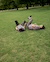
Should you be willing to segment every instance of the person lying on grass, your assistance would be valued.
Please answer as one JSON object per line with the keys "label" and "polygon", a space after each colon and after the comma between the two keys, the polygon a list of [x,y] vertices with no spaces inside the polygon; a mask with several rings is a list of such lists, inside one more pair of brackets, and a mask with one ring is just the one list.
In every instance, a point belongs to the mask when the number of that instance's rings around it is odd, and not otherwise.
{"label": "person lying on grass", "polygon": [[20,32],[26,31],[25,30],[26,24],[26,21],[25,21],[21,24],[20,25],[16,19],[15,24],[16,22],[16,28],[15,29]]}
{"label": "person lying on grass", "polygon": [[28,17],[29,21],[28,23],[27,21],[27,28],[31,30],[34,30],[45,29],[44,25],[42,25],[32,24],[33,18],[32,20],[32,16],[30,16]]}

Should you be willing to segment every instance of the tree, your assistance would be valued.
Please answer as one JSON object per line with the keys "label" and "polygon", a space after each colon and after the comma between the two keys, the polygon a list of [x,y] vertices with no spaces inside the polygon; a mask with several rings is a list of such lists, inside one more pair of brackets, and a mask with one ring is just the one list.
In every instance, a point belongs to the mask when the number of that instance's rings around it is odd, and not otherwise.
{"label": "tree", "polygon": [[8,9],[9,7],[9,3],[13,0],[1,0],[1,1],[3,8],[4,9]]}
{"label": "tree", "polygon": [[32,0],[20,0],[20,4],[25,4],[27,9],[28,9],[29,5],[31,1]]}
{"label": "tree", "polygon": [[15,3],[15,8],[17,8],[17,11],[20,4],[20,0],[13,0]]}
{"label": "tree", "polygon": [[1,0],[2,5],[3,9],[10,9],[17,8],[18,11],[18,8],[19,0]]}
{"label": "tree", "polygon": [[50,0],[47,0],[47,4],[50,5]]}

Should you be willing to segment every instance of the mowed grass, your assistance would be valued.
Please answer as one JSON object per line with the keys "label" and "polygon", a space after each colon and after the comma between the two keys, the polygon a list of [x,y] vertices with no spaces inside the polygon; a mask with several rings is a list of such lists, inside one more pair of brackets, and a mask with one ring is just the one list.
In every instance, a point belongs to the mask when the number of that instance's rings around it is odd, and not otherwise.
{"label": "mowed grass", "polygon": [[[17,11],[18,10],[4,11],[0,11],[0,62],[50,62],[50,7],[48,6],[44,7],[34,8],[33,9],[25,10],[19,10]],[[27,30],[23,32],[19,32],[15,30],[15,28],[16,26],[14,21],[17,20],[21,23],[25,20],[28,21],[28,16],[30,16],[31,14],[33,18],[33,22],[31,23],[36,23],[40,25],[41,24],[42,24],[47,28],[43,30],[36,30],[38,31],[34,30],[33,31],[31,30],[25,29]]]}

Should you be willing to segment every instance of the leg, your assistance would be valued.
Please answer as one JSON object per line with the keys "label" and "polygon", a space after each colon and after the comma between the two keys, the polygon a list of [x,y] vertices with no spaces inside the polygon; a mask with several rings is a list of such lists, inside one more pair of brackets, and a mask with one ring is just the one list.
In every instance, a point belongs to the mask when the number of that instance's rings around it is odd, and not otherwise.
{"label": "leg", "polygon": [[27,24],[27,23],[25,23],[24,26],[25,29]]}
{"label": "leg", "polygon": [[29,20],[28,24],[31,24],[33,20],[32,17],[33,16],[29,16],[28,18]]}
{"label": "leg", "polygon": [[27,28],[32,22],[32,20],[30,20],[27,24]]}
{"label": "leg", "polygon": [[23,27],[26,22],[25,20],[21,25],[22,25]]}
{"label": "leg", "polygon": [[17,27],[19,24],[17,20],[15,22]]}
{"label": "leg", "polygon": [[26,28],[26,24],[27,24],[25,20],[21,25],[25,27],[23,28]]}

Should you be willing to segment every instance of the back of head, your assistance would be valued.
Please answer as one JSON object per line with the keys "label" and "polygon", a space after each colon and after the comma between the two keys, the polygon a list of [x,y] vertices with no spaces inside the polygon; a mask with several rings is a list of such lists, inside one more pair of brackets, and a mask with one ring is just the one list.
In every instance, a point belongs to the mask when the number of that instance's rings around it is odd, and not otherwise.
{"label": "back of head", "polygon": [[18,30],[21,32],[25,31],[25,30],[21,28],[21,29]]}

